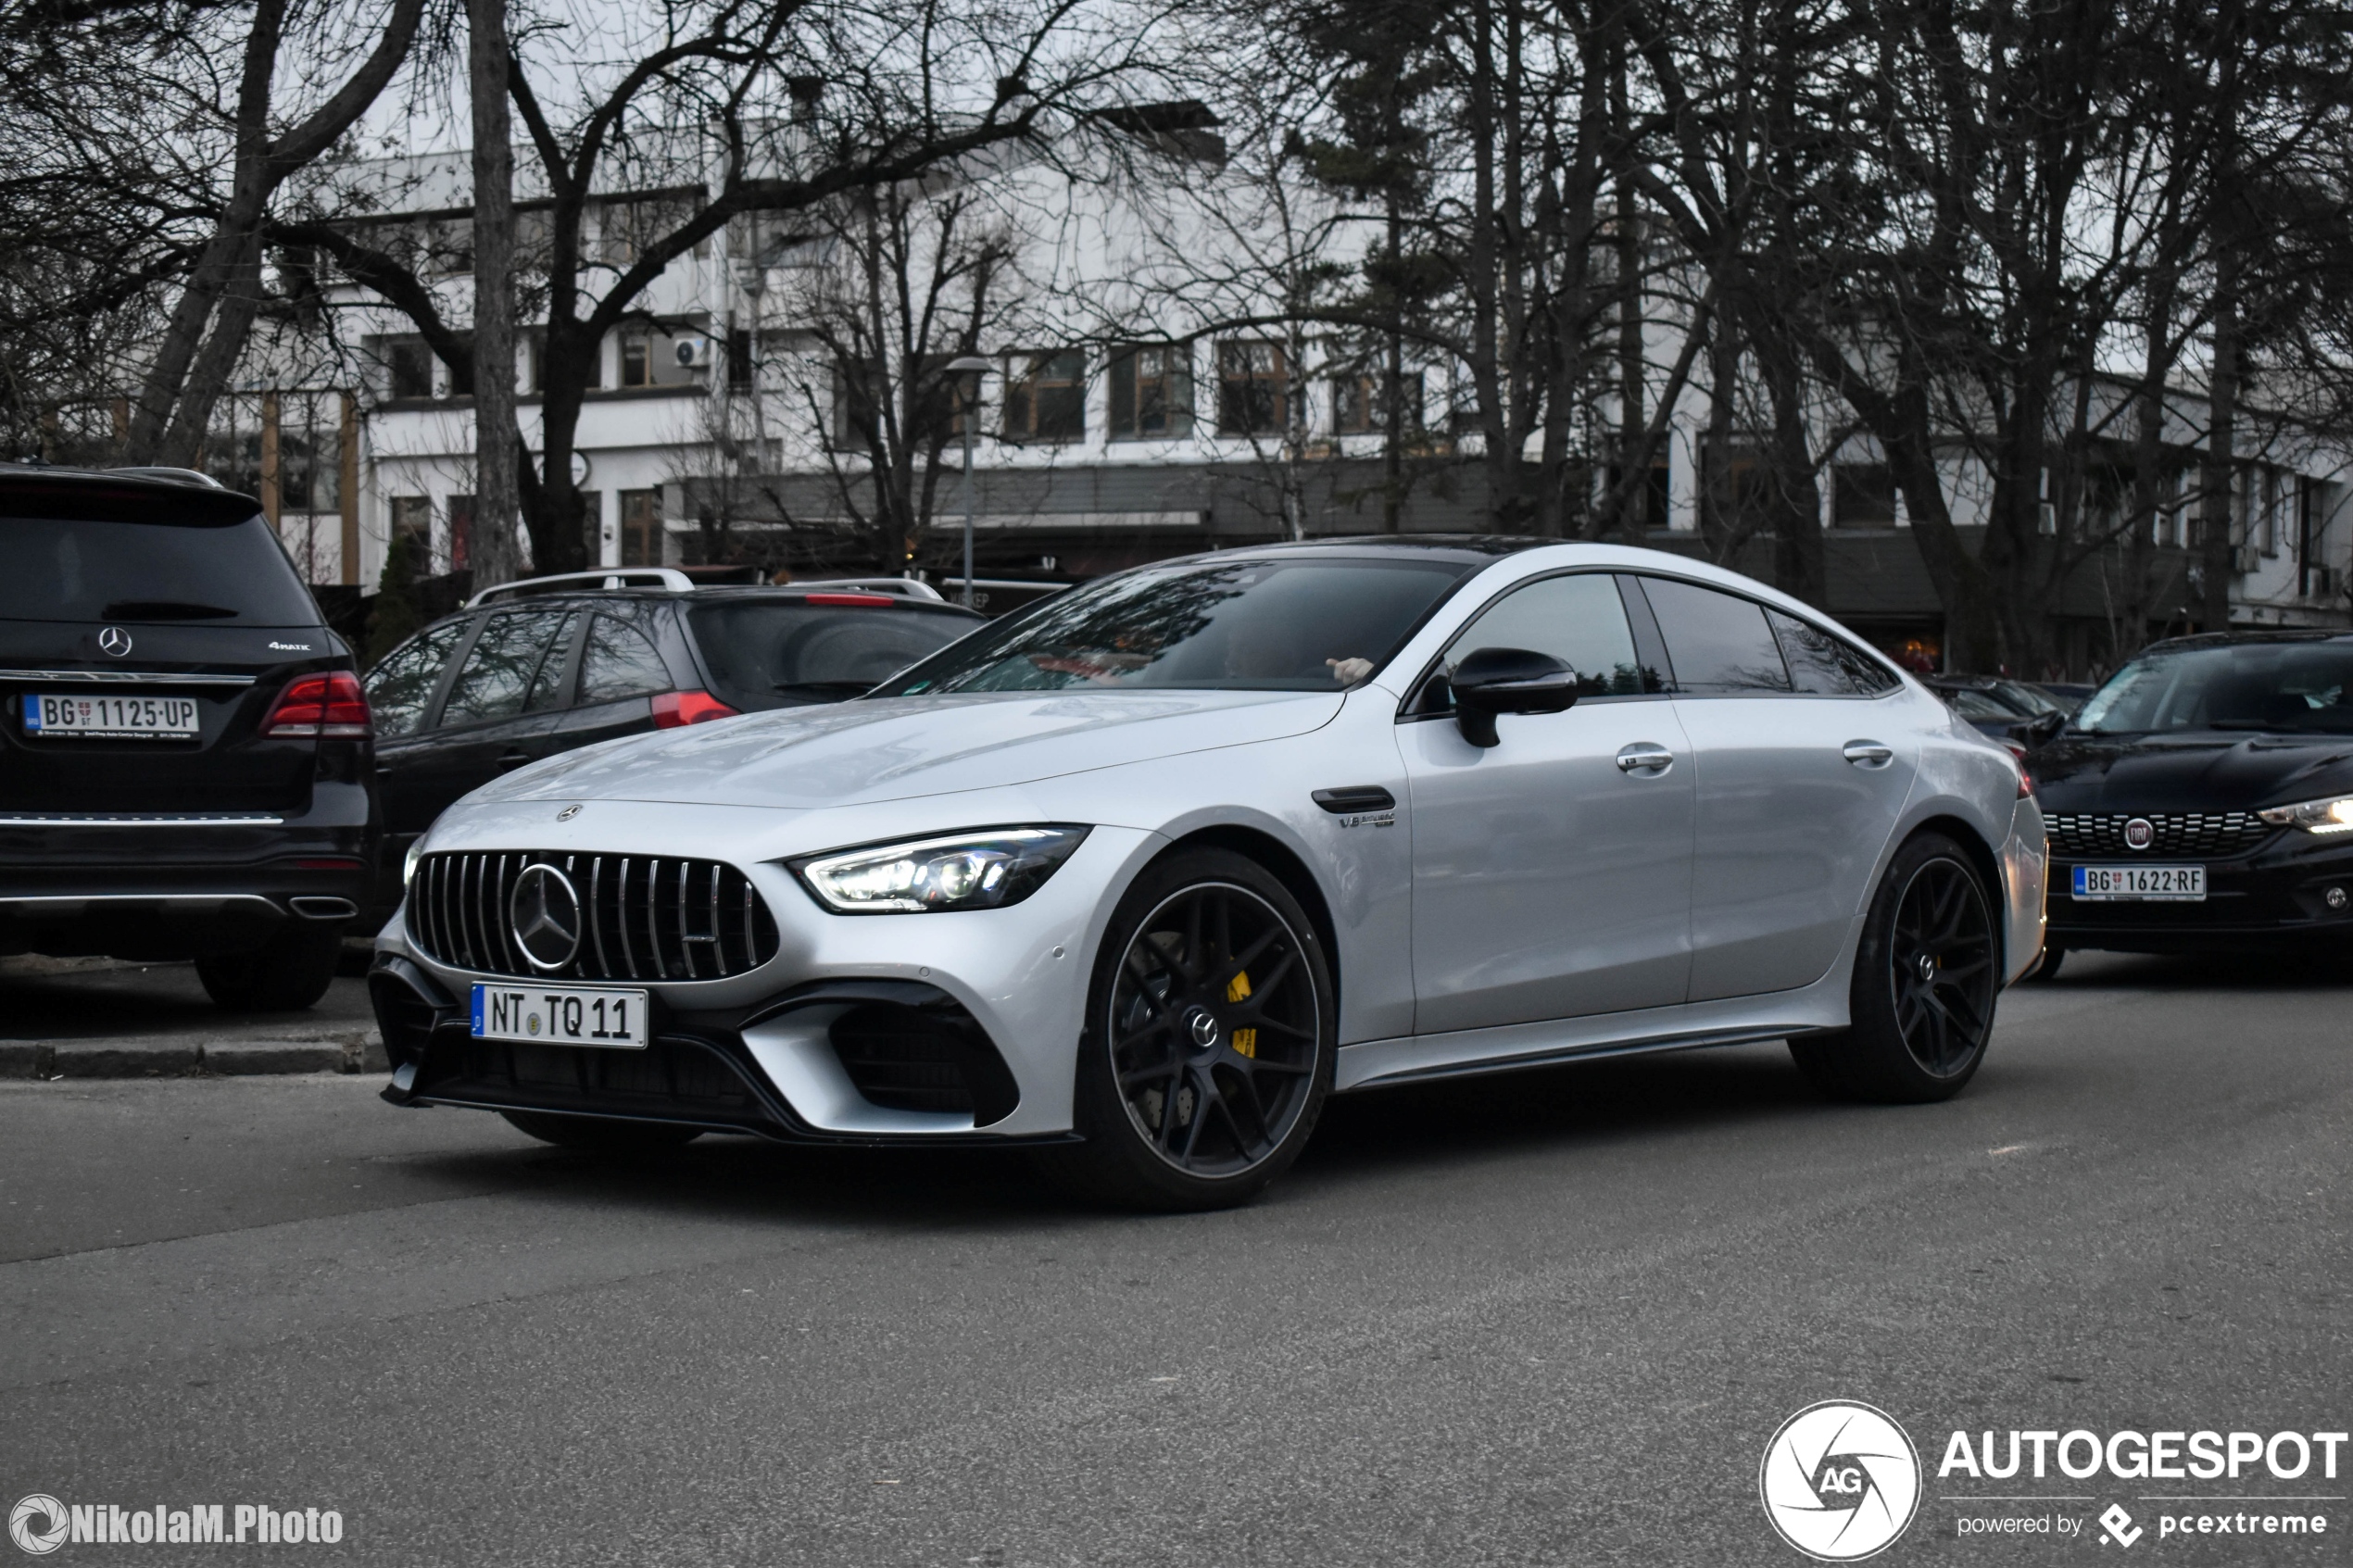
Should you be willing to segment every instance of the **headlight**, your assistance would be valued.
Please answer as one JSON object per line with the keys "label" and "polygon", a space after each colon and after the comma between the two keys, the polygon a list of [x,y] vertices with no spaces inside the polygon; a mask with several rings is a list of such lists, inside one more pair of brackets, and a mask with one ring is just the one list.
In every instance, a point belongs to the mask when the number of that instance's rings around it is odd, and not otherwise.
{"label": "headlight", "polygon": [[404,890],[412,881],[422,852],[424,839],[421,834],[408,848],[404,857],[403,882]]}
{"label": "headlight", "polygon": [[2318,835],[2353,832],[2353,796],[2322,799],[2259,810],[2256,814],[2262,822],[2277,826],[2294,825]]}
{"label": "headlight", "polygon": [[786,862],[822,904],[833,911],[849,914],[950,911],[1000,908],[1021,901],[1041,885],[1087,836],[1088,827],[1058,824],[976,831],[799,859]]}

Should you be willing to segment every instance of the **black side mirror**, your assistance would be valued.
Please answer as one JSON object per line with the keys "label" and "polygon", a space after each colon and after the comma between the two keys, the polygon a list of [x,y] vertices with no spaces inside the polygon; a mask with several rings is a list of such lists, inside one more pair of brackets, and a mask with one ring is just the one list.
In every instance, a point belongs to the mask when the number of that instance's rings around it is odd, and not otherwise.
{"label": "black side mirror", "polygon": [[2068,721],[2067,716],[2061,713],[2050,712],[2039,716],[2020,729],[2021,734],[2030,745],[2036,746],[2047,744],[2064,729]]}
{"label": "black side mirror", "polygon": [[1483,749],[1500,744],[1495,719],[1502,714],[1542,714],[1565,711],[1578,700],[1578,676],[1570,666],[1549,655],[1524,649],[1488,647],[1470,652],[1451,673],[1450,680],[1458,726],[1466,741]]}

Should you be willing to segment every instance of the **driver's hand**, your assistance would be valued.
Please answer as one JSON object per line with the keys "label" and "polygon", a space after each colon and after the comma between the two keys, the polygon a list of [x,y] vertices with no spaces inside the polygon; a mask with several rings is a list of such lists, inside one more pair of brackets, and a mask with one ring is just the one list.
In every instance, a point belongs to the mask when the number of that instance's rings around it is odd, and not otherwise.
{"label": "driver's hand", "polygon": [[1373,661],[1361,658],[1333,659],[1326,660],[1337,684],[1344,687],[1350,687],[1368,678],[1374,669]]}

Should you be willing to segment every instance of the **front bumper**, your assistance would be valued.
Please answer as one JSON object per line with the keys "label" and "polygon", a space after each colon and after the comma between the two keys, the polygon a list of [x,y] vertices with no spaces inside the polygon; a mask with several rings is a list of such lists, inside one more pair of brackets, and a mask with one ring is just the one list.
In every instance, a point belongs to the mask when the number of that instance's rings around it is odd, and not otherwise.
{"label": "front bumper", "polygon": [[[2131,863],[2120,856],[2053,858],[2048,911],[2048,941],[2060,947],[2159,953],[2277,946],[2296,940],[2353,936],[2353,845],[2285,828],[2248,853],[2228,859],[2206,860],[2152,853],[2144,858],[2149,863],[2203,863],[2207,869],[2207,897],[2199,902],[2079,901],[2071,894],[2077,864],[2112,865]],[[2329,903],[2332,889],[2341,897],[2339,905]]]}
{"label": "front bumper", "polygon": [[[400,1102],[620,1117],[820,1142],[999,1141],[1067,1137],[1072,1124],[1072,1088],[1091,962],[1111,899],[1161,840],[1139,830],[1100,827],[1030,897],[1007,909],[952,914],[842,916],[822,909],[773,856],[733,853],[724,859],[752,882],[774,920],[780,938],[774,958],[727,980],[648,983],[651,1044],[643,1051],[484,1042],[471,1036],[471,988],[477,981],[513,985],[513,978],[440,963],[410,936],[406,906],[379,936],[370,988],[395,1074],[385,1098]],[[678,852],[686,841],[744,845],[752,821],[711,835],[685,831],[677,809],[646,811],[641,837],[618,806],[601,806],[598,853]],[[549,850],[543,809],[524,843],[435,831],[433,848]]]}
{"label": "front bumper", "polygon": [[359,915],[367,898],[375,850],[375,831],[369,796],[363,786],[321,784],[307,811],[138,816],[55,813],[0,815],[0,953],[33,952],[57,957],[100,955],[143,960],[172,960],[251,951],[290,921],[346,923]]}

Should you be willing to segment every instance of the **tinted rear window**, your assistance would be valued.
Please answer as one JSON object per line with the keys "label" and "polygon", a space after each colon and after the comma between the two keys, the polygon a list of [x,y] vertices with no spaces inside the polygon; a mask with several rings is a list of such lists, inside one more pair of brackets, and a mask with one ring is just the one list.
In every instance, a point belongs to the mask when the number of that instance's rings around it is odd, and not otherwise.
{"label": "tinted rear window", "polygon": [[738,703],[773,704],[780,700],[854,696],[962,637],[984,622],[960,615],[887,607],[819,607],[779,598],[697,606],[688,615],[696,638],[717,687]]}
{"label": "tinted rear window", "polygon": [[321,624],[319,610],[262,516],[256,512],[234,521],[135,521],[0,516],[0,619],[50,621],[124,621],[309,627]]}

